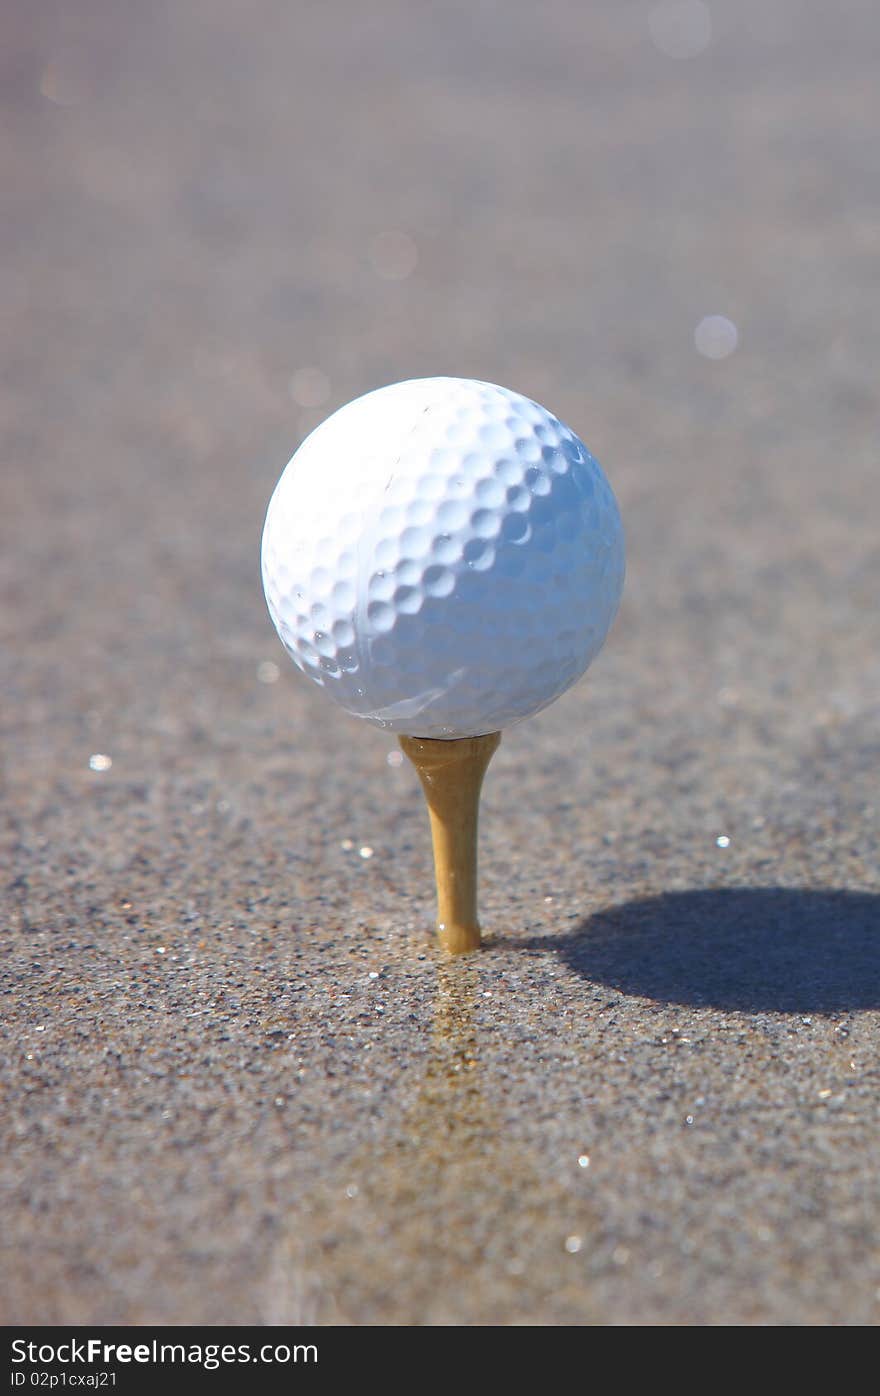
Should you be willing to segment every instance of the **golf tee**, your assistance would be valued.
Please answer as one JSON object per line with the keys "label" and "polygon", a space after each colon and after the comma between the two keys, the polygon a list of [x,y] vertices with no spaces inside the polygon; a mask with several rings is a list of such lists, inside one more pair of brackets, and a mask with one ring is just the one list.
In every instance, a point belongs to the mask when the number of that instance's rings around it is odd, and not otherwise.
{"label": "golf tee", "polygon": [[487,766],[501,739],[500,731],[479,737],[445,740],[400,736],[400,745],[418,773],[426,798],[431,824],[438,906],[437,928],[442,947],[452,955],[476,950],[480,944],[480,929],[477,914],[477,836],[480,793]]}

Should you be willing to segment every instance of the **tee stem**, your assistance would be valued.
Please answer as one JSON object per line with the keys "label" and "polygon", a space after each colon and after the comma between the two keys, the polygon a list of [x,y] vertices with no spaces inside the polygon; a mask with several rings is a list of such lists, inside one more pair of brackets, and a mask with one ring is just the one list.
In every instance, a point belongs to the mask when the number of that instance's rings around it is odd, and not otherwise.
{"label": "tee stem", "polygon": [[487,766],[501,739],[500,731],[479,737],[445,740],[400,736],[400,745],[418,773],[428,805],[432,835],[438,908],[437,929],[442,946],[450,954],[465,953],[479,948],[481,941],[477,910],[477,835],[480,791]]}

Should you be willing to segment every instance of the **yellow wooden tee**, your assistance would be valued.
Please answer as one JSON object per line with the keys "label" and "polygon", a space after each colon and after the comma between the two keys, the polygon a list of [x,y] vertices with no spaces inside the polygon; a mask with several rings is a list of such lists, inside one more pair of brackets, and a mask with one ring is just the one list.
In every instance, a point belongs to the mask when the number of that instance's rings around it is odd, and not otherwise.
{"label": "yellow wooden tee", "polygon": [[501,739],[500,731],[479,737],[445,740],[401,736],[399,740],[403,751],[415,767],[425,792],[431,823],[438,908],[437,930],[444,949],[454,955],[478,949],[481,941],[477,910],[477,835],[480,791],[487,766]]}

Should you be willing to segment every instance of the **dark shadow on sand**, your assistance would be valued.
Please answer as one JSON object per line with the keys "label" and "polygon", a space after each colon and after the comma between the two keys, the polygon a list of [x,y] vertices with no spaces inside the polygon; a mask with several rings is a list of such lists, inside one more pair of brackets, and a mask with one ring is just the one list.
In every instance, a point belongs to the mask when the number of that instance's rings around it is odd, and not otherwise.
{"label": "dark shadow on sand", "polygon": [[590,917],[565,937],[546,936],[529,942],[530,950],[557,953],[581,977],[628,993],[671,1003],[710,1005],[734,1011],[825,1012],[880,1008],[880,895],[842,890],[817,891],[769,887],[676,892],[617,906]]}

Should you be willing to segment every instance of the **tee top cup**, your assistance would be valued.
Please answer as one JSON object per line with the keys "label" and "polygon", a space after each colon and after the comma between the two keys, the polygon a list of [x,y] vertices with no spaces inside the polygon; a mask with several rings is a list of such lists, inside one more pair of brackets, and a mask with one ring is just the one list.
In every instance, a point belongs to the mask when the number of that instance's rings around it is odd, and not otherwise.
{"label": "tee top cup", "polygon": [[270,501],[262,539],[262,576],[269,611],[282,642],[298,668],[352,715],[395,733],[420,775],[432,819],[440,941],[452,953],[474,949],[481,943],[476,908],[476,843],[478,803],[483,774],[504,728],[541,710],[573,685],[599,652],[618,609],[625,571],[623,529],[614,495],[600,466],[573,432],[543,407],[514,391],[479,381],[446,377],[406,381],[372,391],[336,411],[305,439],[283,472]]}

